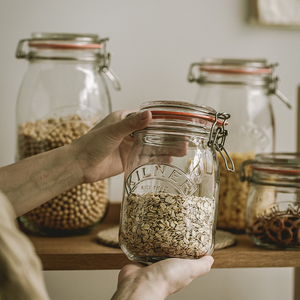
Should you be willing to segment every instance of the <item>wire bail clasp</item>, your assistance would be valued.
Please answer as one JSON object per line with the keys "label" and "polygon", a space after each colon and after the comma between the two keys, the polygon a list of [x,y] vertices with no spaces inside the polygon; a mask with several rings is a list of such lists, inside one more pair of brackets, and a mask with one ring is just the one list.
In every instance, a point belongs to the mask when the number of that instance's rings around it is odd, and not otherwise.
{"label": "wire bail clasp", "polygon": [[[235,170],[234,164],[231,158],[226,150],[224,146],[226,138],[228,135],[228,130],[225,129],[225,126],[226,120],[230,118],[230,114],[226,113],[222,113],[216,112],[215,116],[215,120],[211,128],[208,144],[209,147],[215,147],[222,157],[224,161],[226,169],[231,172],[234,172]],[[216,131],[215,131],[215,127],[219,119],[223,120],[222,126],[217,128]],[[231,168],[230,169],[227,162],[227,158],[231,164]],[[214,130],[215,132],[215,137],[214,135],[213,137]]]}
{"label": "wire bail clasp", "polygon": [[99,41],[103,46],[103,59],[102,63],[99,67],[99,73],[102,72],[106,75],[111,82],[114,89],[118,91],[122,90],[121,89],[120,81],[116,74],[114,73],[110,67],[111,59],[112,54],[106,50],[106,43],[108,40],[108,38],[106,38]]}
{"label": "wire bail clasp", "polygon": [[292,107],[290,103],[289,100],[283,93],[278,90],[278,84],[279,78],[275,73],[275,67],[279,66],[278,65],[277,63],[273,64],[272,64],[269,66],[272,71],[268,89],[269,96],[273,94],[276,95],[290,110]]}

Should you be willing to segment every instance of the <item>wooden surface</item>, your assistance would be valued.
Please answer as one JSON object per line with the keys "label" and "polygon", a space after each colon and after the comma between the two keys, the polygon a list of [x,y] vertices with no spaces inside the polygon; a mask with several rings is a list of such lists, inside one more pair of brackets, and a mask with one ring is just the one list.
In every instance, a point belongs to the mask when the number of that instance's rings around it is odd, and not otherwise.
{"label": "wooden surface", "polygon": [[[120,249],[104,246],[97,243],[96,236],[99,230],[118,224],[120,204],[111,204],[108,214],[104,222],[90,234],[81,236],[69,237],[43,237],[28,235],[35,247],[37,253],[41,259],[43,264],[44,270],[97,270],[120,269],[126,264],[130,262]],[[213,268],[243,268],[266,267],[300,267],[300,251],[285,251],[261,249],[255,246],[248,236],[244,234],[236,235],[237,239],[237,244],[228,248],[214,251],[213,256],[215,260]]]}

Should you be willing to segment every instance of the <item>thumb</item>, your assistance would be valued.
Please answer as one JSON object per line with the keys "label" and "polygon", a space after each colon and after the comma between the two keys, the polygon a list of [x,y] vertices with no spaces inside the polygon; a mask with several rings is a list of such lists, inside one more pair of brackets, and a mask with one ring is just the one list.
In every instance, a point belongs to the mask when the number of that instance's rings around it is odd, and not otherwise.
{"label": "thumb", "polygon": [[118,141],[116,140],[121,140],[133,132],[144,128],[148,126],[152,119],[152,115],[150,111],[149,110],[145,110],[129,116],[118,122],[108,125],[107,132],[107,133],[113,140]]}

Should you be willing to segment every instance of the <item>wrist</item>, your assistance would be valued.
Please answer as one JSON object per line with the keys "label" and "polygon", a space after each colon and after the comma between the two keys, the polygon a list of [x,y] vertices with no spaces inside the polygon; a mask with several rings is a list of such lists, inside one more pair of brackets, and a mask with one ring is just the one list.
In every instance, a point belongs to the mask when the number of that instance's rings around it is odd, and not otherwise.
{"label": "wrist", "polygon": [[158,280],[154,275],[148,272],[144,273],[141,269],[141,273],[137,274],[134,278],[129,277],[124,280],[119,284],[118,289],[114,296],[113,296],[112,300],[120,300],[118,299],[127,300],[141,300],[139,299],[148,300],[153,300],[151,299],[160,300],[164,300],[168,296],[169,296],[167,283],[163,281]]}

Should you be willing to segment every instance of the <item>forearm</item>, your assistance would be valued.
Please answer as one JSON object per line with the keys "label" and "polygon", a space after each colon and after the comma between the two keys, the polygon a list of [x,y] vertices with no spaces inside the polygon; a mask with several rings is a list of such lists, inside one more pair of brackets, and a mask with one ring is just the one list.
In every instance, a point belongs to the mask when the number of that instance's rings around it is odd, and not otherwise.
{"label": "forearm", "polygon": [[76,161],[76,156],[72,147],[66,146],[57,149],[39,154],[10,165],[0,168],[0,188],[7,196],[11,202],[18,216],[44,203],[63,192],[77,185],[82,183],[83,174]]}

